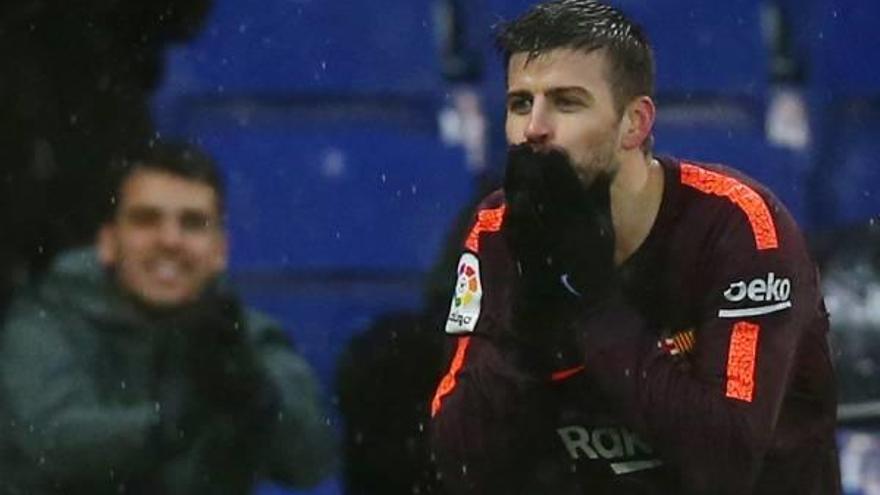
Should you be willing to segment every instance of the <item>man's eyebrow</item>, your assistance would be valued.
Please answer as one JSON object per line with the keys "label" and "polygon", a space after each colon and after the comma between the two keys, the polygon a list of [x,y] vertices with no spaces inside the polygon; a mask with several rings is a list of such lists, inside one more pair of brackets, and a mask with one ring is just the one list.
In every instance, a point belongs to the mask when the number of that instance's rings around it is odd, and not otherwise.
{"label": "man's eyebrow", "polygon": [[516,90],[507,92],[507,98],[508,100],[516,98],[528,98],[532,96],[531,92],[524,90]]}
{"label": "man's eyebrow", "polygon": [[[578,96],[587,100],[591,101],[595,99],[593,93],[586,89],[580,86],[561,86],[548,89],[545,93],[551,96],[570,95]],[[528,98],[533,96],[532,91],[522,90],[512,90],[507,93],[507,98],[508,100],[516,98]]]}
{"label": "man's eyebrow", "polygon": [[147,204],[143,204],[137,203],[135,204],[128,205],[120,210],[123,213],[127,214],[134,213],[138,214],[149,213],[161,213],[161,208],[155,205]]}
{"label": "man's eyebrow", "polygon": [[580,86],[564,86],[562,87],[558,87],[550,88],[546,93],[549,95],[558,96],[562,95],[577,96],[591,101],[595,99],[593,93],[586,89]]}

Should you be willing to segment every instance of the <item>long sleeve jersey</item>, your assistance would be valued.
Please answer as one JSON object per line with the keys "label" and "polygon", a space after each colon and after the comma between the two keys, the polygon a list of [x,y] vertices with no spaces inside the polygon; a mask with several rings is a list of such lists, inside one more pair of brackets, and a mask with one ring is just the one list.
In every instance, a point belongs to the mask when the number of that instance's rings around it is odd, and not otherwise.
{"label": "long sleeve jersey", "polygon": [[456,288],[446,328],[451,340],[449,368],[439,385],[432,403],[432,444],[446,491],[455,494],[547,493],[570,494],[840,494],[838,464],[834,440],[835,388],[827,341],[828,319],[818,287],[818,276],[796,224],[781,204],[762,185],[727,167],[660,158],[664,173],[664,190],[657,218],[642,246],[620,266],[622,294],[576,317],[563,318],[551,311],[529,323],[547,326],[547,336],[554,325],[566,325],[574,342],[551,373],[539,373],[522,363],[529,352],[511,338],[517,271],[503,238],[505,201],[501,191],[492,194],[480,206],[458,267]]}

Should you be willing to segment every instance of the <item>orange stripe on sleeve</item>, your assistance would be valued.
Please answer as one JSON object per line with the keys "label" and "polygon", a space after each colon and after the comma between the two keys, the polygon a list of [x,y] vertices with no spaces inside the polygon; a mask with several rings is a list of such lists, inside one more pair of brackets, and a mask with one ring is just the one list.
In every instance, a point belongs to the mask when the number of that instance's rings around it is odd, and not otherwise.
{"label": "orange stripe on sleeve", "polygon": [[736,179],[689,163],[681,163],[681,180],[683,184],[705,193],[725,197],[738,206],[746,215],[751,226],[758,250],[774,249],[778,247],[777,231],[771,214],[767,205],[763,198],[753,189]]}
{"label": "orange stripe on sleeve", "polygon": [[433,398],[431,406],[431,417],[436,416],[440,409],[442,404],[442,399],[453,391],[457,383],[457,376],[464,363],[467,352],[470,342],[470,336],[458,338],[457,347],[449,369],[440,382]]}
{"label": "orange stripe on sleeve", "polygon": [[755,387],[754,374],[760,325],[744,322],[738,322],[734,325],[731,337],[728,358],[726,396],[732,398],[748,402],[752,401]]}
{"label": "orange stripe on sleeve", "polygon": [[479,252],[479,237],[482,232],[496,232],[500,230],[504,216],[505,206],[497,207],[499,208],[480,210],[477,215],[477,221],[467,238],[465,243],[465,247],[474,252]]}
{"label": "orange stripe on sleeve", "polygon": [[577,374],[585,369],[585,365],[580,365],[572,368],[557,371],[551,374],[551,381],[562,381],[567,379]]}

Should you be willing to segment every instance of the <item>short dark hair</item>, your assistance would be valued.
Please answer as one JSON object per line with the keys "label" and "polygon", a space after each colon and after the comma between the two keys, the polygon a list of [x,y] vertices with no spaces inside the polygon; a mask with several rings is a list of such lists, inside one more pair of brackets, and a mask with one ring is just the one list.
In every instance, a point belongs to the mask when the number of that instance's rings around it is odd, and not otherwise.
{"label": "short dark hair", "polygon": [[653,97],[655,68],[653,53],[648,40],[641,27],[629,19],[619,10],[593,0],[553,0],[536,5],[513,21],[500,24],[497,30],[496,45],[502,53],[506,69],[513,54],[525,52],[531,58],[556,48],[570,48],[587,52],[604,49],[606,54],[610,69],[608,76],[617,111],[621,114],[626,105],[636,97],[644,95]]}
{"label": "short dark hair", "polygon": [[151,140],[144,145],[129,150],[112,161],[110,170],[109,193],[110,202],[105,219],[110,220],[116,213],[122,188],[128,178],[136,172],[145,170],[163,172],[186,179],[203,183],[211,187],[216,193],[218,212],[222,215],[225,209],[225,190],[221,174],[214,159],[198,146],[187,142]]}

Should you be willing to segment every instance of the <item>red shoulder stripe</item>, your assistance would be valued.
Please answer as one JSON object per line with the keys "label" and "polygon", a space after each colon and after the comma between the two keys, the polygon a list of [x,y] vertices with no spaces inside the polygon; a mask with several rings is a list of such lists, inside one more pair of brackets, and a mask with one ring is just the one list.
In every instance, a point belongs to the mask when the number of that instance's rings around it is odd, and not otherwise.
{"label": "red shoulder stripe", "polygon": [[496,232],[500,230],[502,224],[505,208],[504,204],[498,208],[481,210],[477,215],[477,221],[467,238],[465,244],[466,248],[474,252],[479,252],[479,237],[482,232]]}
{"label": "red shoulder stripe", "polygon": [[746,215],[751,226],[758,251],[778,248],[778,239],[775,224],[769,209],[765,201],[755,190],[736,179],[689,163],[681,163],[681,183],[705,193],[725,197],[738,206]]}

